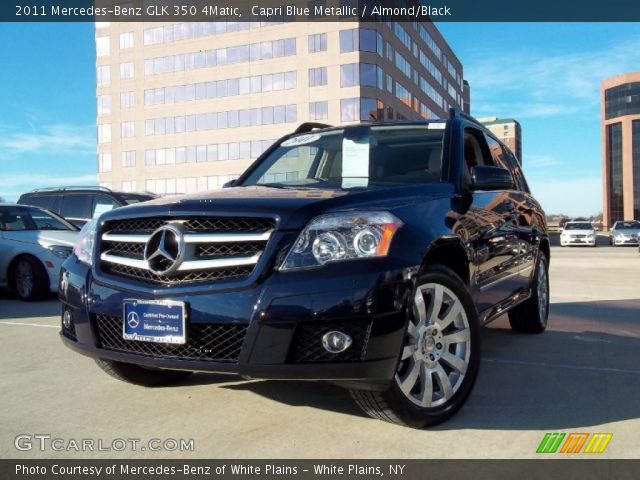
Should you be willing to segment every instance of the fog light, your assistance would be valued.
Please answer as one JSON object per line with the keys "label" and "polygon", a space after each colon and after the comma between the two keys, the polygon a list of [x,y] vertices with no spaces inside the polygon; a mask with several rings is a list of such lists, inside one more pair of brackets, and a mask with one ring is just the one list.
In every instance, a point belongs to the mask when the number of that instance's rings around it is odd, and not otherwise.
{"label": "fog light", "polygon": [[351,346],[352,342],[352,338],[347,334],[342,332],[336,331],[331,331],[323,335],[322,340],[322,344],[325,350],[329,352],[334,354],[341,353],[345,351]]}
{"label": "fog light", "polygon": [[63,313],[62,320],[62,324],[64,328],[68,330],[71,329],[73,321],[71,311],[67,309],[65,309]]}

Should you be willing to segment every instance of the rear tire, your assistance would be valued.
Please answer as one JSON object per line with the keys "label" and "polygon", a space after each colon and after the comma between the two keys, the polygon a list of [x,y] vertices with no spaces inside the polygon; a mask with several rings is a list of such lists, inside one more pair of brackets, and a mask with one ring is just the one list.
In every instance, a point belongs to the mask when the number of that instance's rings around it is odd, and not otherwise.
{"label": "rear tire", "polygon": [[29,255],[25,255],[18,258],[12,270],[12,284],[21,300],[26,301],[34,301],[44,298],[50,290],[49,280],[47,272],[41,262],[36,258]]}
{"label": "rear tire", "polygon": [[544,332],[547,326],[549,309],[549,291],[548,268],[548,260],[544,254],[540,252],[536,267],[535,275],[531,288],[532,293],[530,298],[508,312],[509,322],[513,331],[521,333],[528,333],[535,334]]}
{"label": "rear tire", "polygon": [[461,408],[470,394],[476,379],[480,360],[480,346],[479,327],[476,309],[467,288],[453,271],[444,267],[436,266],[430,268],[418,278],[412,296],[410,317],[408,321],[405,338],[399,357],[396,374],[386,391],[350,390],[351,396],[361,409],[371,417],[414,428],[422,428],[445,421]]}
{"label": "rear tire", "polygon": [[124,382],[147,387],[154,387],[176,383],[191,375],[193,372],[187,371],[156,369],[146,368],[136,365],[111,360],[97,359],[96,363],[104,372],[117,379]]}

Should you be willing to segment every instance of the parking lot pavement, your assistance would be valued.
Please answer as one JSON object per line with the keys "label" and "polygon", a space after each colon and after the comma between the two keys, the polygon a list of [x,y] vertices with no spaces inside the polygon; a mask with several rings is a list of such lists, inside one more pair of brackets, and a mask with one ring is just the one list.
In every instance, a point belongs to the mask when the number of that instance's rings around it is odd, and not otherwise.
{"label": "parking lot pavement", "polygon": [[[640,458],[640,285],[640,257],[636,248],[552,248],[551,277],[552,304],[548,331],[541,335],[521,335],[510,332],[506,318],[499,319],[483,332],[483,362],[474,392],[465,406],[453,419],[433,429],[418,431],[366,418],[352,403],[346,391],[331,385],[300,382],[242,381],[236,376],[196,374],[184,385],[154,389],[125,385],[103,374],[91,361],[64,348],[58,338],[58,303],[54,300],[33,304],[22,303],[10,295],[0,294],[0,330],[3,340],[0,361],[0,458],[80,457],[85,458],[169,457],[197,458],[532,458],[545,432],[611,432],[614,436],[602,458]],[[107,448],[116,439],[141,439],[144,446],[149,439],[194,439],[194,451],[155,452],[126,449],[122,452],[37,451],[17,451],[13,441],[19,434],[46,434],[63,439],[66,448],[70,440],[93,439]]]}

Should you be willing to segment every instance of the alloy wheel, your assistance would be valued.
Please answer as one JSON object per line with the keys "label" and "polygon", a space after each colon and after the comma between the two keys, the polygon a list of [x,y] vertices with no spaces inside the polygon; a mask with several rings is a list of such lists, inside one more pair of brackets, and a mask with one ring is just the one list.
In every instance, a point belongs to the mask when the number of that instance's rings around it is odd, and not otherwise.
{"label": "alloy wheel", "polygon": [[438,283],[427,283],[416,288],[413,303],[413,317],[408,324],[407,333],[395,379],[400,390],[406,398],[419,407],[437,407],[449,401],[461,386],[469,365],[471,350],[471,335],[468,318],[461,301],[452,290]]}
{"label": "alloy wheel", "polygon": [[16,289],[22,298],[26,298],[30,296],[33,290],[34,286],[34,274],[32,266],[26,261],[21,260],[16,267],[16,272],[15,281]]}

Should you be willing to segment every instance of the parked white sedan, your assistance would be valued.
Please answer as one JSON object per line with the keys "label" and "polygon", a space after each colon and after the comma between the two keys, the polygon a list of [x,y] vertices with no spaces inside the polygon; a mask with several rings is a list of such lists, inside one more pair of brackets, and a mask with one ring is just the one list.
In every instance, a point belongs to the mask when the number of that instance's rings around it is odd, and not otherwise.
{"label": "parked white sedan", "polygon": [[49,211],[35,207],[11,204],[0,204],[0,287],[7,287],[16,291],[21,299],[28,301],[40,299],[49,292],[57,293],[59,271],[63,262],[71,253],[78,234],[77,227]]}
{"label": "parked white sedan", "polygon": [[615,246],[624,245],[639,245],[640,241],[640,221],[616,221],[611,230],[611,245]]}
{"label": "parked white sedan", "polygon": [[597,234],[595,229],[590,222],[578,221],[574,221],[566,223],[560,236],[560,242],[561,246],[576,245],[582,245],[596,247],[596,238]]}

